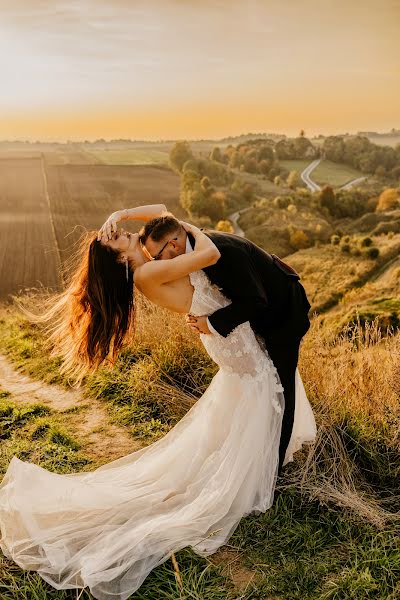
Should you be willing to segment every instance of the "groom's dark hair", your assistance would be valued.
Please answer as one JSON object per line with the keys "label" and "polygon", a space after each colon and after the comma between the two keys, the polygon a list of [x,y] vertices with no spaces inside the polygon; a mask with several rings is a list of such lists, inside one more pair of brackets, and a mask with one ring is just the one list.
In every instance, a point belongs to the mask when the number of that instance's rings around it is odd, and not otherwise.
{"label": "groom's dark hair", "polygon": [[146,223],[139,232],[139,238],[142,244],[145,244],[149,236],[155,242],[161,241],[167,235],[175,233],[181,233],[182,227],[179,221],[170,213],[165,213],[164,215],[154,218]]}

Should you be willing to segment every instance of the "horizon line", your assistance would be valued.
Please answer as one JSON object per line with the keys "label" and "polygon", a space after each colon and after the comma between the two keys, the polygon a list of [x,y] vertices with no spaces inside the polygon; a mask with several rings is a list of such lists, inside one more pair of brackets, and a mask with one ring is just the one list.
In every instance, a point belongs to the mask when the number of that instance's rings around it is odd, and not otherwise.
{"label": "horizon line", "polygon": [[[214,138],[184,138],[180,137],[165,139],[153,139],[113,138],[105,138],[101,137],[90,139],[89,138],[76,140],[64,138],[51,140],[22,138],[8,139],[0,139],[0,144],[13,143],[38,144],[90,144],[98,142],[106,142],[104,143],[119,142],[148,143],[167,143],[180,141],[195,142],[214,142],[221,141],[233,138],[238,138],[248,136],[280,136],[290,138],[300,137],[300,135],[296,136],[291,136],[283,133],[275,132],[250,132]],[[311,139],[321,137],[325,137],[368,134],[371,135],[400,135],[400,129],[393,128],[388,131],[358,131],[352,133],[348,131],[344,133],[326,134],[318,133],[308,137]]]}

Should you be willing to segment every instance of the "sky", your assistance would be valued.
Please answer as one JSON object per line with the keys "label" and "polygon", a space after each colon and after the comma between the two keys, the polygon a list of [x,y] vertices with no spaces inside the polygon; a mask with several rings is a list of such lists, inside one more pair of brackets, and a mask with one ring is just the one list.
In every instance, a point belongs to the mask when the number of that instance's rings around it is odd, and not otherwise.
{"label": "sky", "polygon": [[0,139],[83,140],[122,138],[157,140],[217,138],[251,132],[274,132],[294,136],[303,128],[307,136],[363,131],[387,131],[400,127],[400,0],[116,0],[0,0]]}

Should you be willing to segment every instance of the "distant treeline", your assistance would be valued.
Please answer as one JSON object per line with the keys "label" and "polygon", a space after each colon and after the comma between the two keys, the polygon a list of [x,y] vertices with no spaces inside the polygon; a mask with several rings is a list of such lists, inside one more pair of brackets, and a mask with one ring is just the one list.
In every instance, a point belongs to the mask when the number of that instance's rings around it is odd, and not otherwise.
{"label": "distant treeline", "polygon": [[337,162],[349,165],[359,170],[364,173],[374,174],[378,176],[387,176],[396,179],[400,179],[400,143],[393,148],[389,146],[381,146],[373,143],[366,136],[356,136],[348,139],[344,139],[339,136],[330,136],[324,140],[321,150],[325,158]]}
{"label": "distant treeline", "polygon": [[279,160],[303,160],[321,157],[337,163],[345,164],[365,173],[400,180],[400,143],[394,147],[377,145],[370,141],[367,137],[358,135],[349,137],[337,136],[330,136],[324,139],[322,145],[316,146],[308,139],[303,134],[295,138],[283,139],[276,142],[269,139],[257,139],[235,145],[229,145],[222,150],[216,145],[210,155],[210,159],[224,164],[232,168],[238,168],[247,172],[266,175],[271,181],[284,170],[279,164]]}

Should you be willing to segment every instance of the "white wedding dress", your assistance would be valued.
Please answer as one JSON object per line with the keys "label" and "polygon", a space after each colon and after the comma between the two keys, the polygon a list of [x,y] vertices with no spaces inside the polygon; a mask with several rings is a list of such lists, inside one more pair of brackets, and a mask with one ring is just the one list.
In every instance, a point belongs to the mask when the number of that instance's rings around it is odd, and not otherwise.
{"label": "white wedding dress", "polygon": [[[220,368],[203,395],[174,427],[162,438],[150,445],[89,472],[69,474],[57,474],[13,456],[0,487],[0,546],[6,557],[14,560],[21,568],[36,570],[43,579],[59,590],[88,587],[97,600],[125,600],[138,589],[151,570],[168,559],[172,553],[189,546],[201,556],[212,554],[229,539],[242,517],[266,511],[273,503],[278,464],[278,452],[284,403],[283,389],[272,361],[246,321],[225,338],[214,334],[200,336],[208,352]],[[293,434],[285,458],[286,463],[304,441],[315,439],[315,421],[298,372],[296,376],[296,408]],[[191,315],[209,314],[230,303],[216,286],[212,285],[202,270],[190,275],[194,290]]]}

